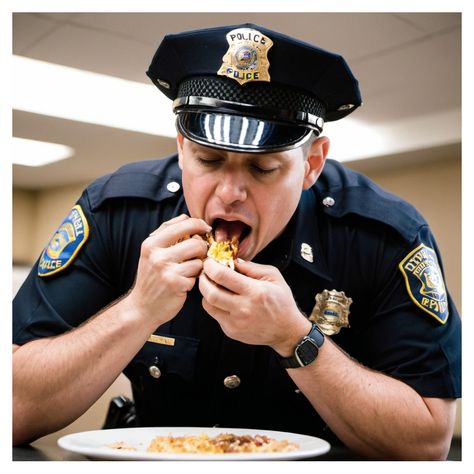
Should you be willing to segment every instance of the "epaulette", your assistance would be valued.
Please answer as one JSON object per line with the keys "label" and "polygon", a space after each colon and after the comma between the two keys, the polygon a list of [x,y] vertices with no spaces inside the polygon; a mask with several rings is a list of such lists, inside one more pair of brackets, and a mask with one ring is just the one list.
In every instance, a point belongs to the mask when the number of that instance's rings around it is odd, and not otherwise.
{"label": "epaulette", "polygon": [[340,217],[350,214],[354,214],[387,224],[399,233],[406,241],[410,242],[414,240],[420,228],[427,224],[422,215],[410,204],[399,197],[384,190],[367,177],[348,168],[333,160],[327,160],[324,169],[315,186],[318,198],[323,204],[324,212],[334,217]]}
{"label": "epaulette", "polygon": [[163,159],[155,160],[149,160],[131,163],[123,166],[116,171],[95,180],[92,184],[88,186],[87,190],[92,211],[98,209],[106,200],[116,198],[139,198],[148,199],[159,202],[169,198],[177,196],[177,191],[181,190],[181,171],[178,165],[177,155],[175,154]]}

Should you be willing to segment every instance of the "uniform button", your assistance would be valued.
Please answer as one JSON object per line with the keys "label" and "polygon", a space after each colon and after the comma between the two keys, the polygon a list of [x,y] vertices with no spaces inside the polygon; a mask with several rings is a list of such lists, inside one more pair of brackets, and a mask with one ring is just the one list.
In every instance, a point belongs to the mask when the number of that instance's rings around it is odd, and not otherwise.
{"label": "uniform button", "polygon": [[355,107],[355,106],[356,105],[348,103],[350,104],[344,104],[338,107],[337,111],[342,111],[349,110]]}
{"label": "uniform button", "polygon": [[233,375],[226,377],[223,382],[226,388],[232,389],[236,388],[240,385],[241,381],[239,377],[236,375]]}
{"label": "uniform button", "polygon": [[174,181],[172,181],[167,184],[167,190],[174,193],[175,192],[177,192],[180,188],[181,187],[179,183]]}
{"label": "uniform button", "polygon": [[159,79],[157,79],[157,83],[163,87],[167,89],[170,89],[171,87],[170,83],[166,81]]}
{"label": "uniform button", "polygon": [[153,365],[149,367],[149,372],[152,377],[157,379],[160,378],[161,374],[161,371],[157,366]]}
{"label": "uniform button", "polygon": [[300,394],[301,392],[301,390],[300,389],[296,389],[293,391],[297,394]]}
{"label": "uniform button", "polygon": [[335,200],[331,197],[327,196],[329,197],[325,197],[322,202],[324,206],[329,207],[330,207],[334,206],[335,202]]}

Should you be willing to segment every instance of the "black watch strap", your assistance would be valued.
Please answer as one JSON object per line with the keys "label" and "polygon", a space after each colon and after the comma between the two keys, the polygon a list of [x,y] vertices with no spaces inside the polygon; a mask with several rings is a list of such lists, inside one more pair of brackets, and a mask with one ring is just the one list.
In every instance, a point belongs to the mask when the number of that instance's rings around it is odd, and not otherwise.
{"label": "black watch strap", "polygon": [[294,355],[286,358],[279,356],[280,365],[284,368],[297,368],[306,366],[315,360],[319,352],[319,348],[323,345],[325,337],[317,325],[313,323],[311,330],[299,343],[294,350]]}

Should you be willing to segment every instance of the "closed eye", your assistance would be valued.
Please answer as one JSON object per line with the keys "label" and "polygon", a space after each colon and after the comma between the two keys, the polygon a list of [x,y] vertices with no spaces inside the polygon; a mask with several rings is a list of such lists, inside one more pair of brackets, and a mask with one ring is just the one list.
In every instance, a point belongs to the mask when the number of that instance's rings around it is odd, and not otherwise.
{"label": "closed eye", "polygon": [[251,167],[253,171],[257,173],[258,174],[265,175],[269,175],[275,172],[279,169],[278,167],[270,168],[264,168],[260,166],[256,165],[252,165]]}
{"label": "closed eye", "polygon": [[268,169],[264,168],[260,168],[260,166],[252,166],[253,170],[261,174],[270,174],[275,172],[278,168],[272,168]]}
{"label": "closed eye", "polygon": [[199,163],[200,164],[204,166],[211,167],[215,166],[221,162],[222,162],[222,159],[220,158],[206,158],[198,157],[197,160]]}

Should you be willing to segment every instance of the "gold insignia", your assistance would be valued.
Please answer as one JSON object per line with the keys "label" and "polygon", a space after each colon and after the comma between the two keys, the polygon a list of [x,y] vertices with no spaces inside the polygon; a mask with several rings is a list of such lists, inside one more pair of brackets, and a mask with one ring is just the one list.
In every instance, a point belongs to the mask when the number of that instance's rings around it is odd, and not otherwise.
{"label": "gold insignia", "polygon": [[302,243],[300,253],[302,258],[311,263],[313,263],[314,260],[312,248],[309,244],[305,243]]}
{"label": "gold insignia", "polygon": [[345,293],[334,290],[324,290],[323,292],[316,295],[316,303],[309,319],[317,324],[323,333],[329,336],[339,333],[340,329],[344,327],[349,327],[349,322],[348,317],[350,312],[349,308],[353,301],[350,297],[346,297]]}
{"label": "gold insignia", "polygon": [[267,56],[268,51],[273,44],[272,40],[255,29],[247,28],[239,28],[229,32],[226,36],[229,45],[229,49],[222,58],[223,62],[217,74],[229,77],[235,80],[241,84],[252,81],[270,81],[269,68],[270,65]]}

